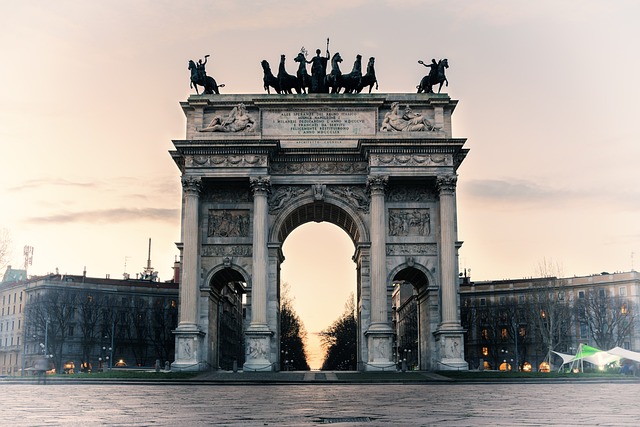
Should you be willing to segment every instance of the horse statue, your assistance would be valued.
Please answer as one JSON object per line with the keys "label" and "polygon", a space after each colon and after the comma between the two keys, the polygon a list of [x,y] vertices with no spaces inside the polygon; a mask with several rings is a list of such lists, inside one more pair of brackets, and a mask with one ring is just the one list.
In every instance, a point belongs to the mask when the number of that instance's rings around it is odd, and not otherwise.
{"label": "horse statue", "polygon": [[340,89],[339,82],[341,78],[342,74],[340,69],[339,64],[342,60],[339,52],[336,52],[331,59],[331,66],[332,68],[330,74],[327,75],[326,79],[327,87],[331,88],[331,93],[339,93]]}
{"label": "horse statue", "polygon": [[280,86],[278,78],[275,77],[272,72],[269,64],[267,60],[262,60],[261,63],[263,69],[264,75],[263,80],[264,84],[264,88],[270,95],[270,87],[274,87],[273,88],[279,95],[281,92]]}
{"label": "horse statue", "polygon": [[358,54],[355,61],[351,72],[347,74],[343,74],[340,79],[340,86],[344,88],[344,93],[353,93],[357,91],[357,89],[361,83],[362,76],[361,65],[362,56]]}
{"label": "horse statue", "polygon": [[190,88],[195,88],[197,95],[199,95],[198,89],[198,85],[204,87],[203,94],[219,94],[219,88],[224,86],[224,84],[218,85],[214,78],[206,75],[204,68],[200,69],[193,60],[189,60],[189,64],[188,68],[191,72],[190,83]]}
{"label": "horse statue", "polygon": [[298,70],[296,75],[301,88],[303,93],[307,94],[307,88],[311,88],[311,76],[308,74],[306,66],[307,62],[304,55],[301,51],[294,59],[295,62],[299,62]]}
{"label": "horse statue", "polygon": [[367,70],[365,75],[361,77],[360,83],[357,88],[356,93],[360,93],[364,87],[369,86],[368,93],[371,93],[374,83],[378,91],[378,84],[375,73],[374,65],[375,59],[374,57],[370,57],[367,66]]}
{"label": "horse statue", "polygon": [[292,94],[292,88],[299,94],[303,91],[297,77],[292,75],[288,74],[285,69],[285,56],[286,55],[282,54],[279,66],[279,71],[277,76],[282,93],[287,94]]}
{"label": "horse statue", "polygon": [[448,61],[446,58],[435,63],[435,60],[432,60],[432,64],[426,65],[423,61],[419,60],[418,63],[431,68],[432,71],[428,75],[423,78],[417,87],[417,93],[433,93],[432,85],[439,84],[438,94],[440,91],[444,82],[448,88],[448,81],[445,75],[445,69],[448,68]]}

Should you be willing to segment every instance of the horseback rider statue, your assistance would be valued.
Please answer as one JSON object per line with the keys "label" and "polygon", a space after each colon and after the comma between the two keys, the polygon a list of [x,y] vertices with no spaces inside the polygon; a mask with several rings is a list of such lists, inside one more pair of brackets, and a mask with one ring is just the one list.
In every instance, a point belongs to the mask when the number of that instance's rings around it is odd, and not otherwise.
{"label": "horseback rider statue", "polygon": [[224,85],[218,85],[212,77],[206,75],[205,66],[210,55],[205,55],[204,60],[199,59],[197,63],[190,59],[188,68],[191,72],[190,83],[190,87],[195,89],[197,94],[199,94],[197,85],[204,87],[203,94],[219,94],[219,87],[224,87]]}
{"label": "horseback rider statue", "polygon": [[434,58],[429,65],[420,60],[417,62],[422,65],[429,68],[429,74],[423,78],[417,88],[418,93],[426,92],[427,93],[433,93],[432,85],[439,84],[438,94],[439,93],[444,82],[448,88],[448,81],[445,75],[445,69],[448,68],[448,59],[443,59],[437,62]]}

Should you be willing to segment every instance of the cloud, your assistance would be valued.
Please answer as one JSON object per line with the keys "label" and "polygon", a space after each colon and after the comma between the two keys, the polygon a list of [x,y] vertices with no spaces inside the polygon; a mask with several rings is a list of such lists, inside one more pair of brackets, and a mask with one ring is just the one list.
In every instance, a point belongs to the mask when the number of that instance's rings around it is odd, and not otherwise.
{"label": "cloud", "polygon": [[179,220],[179,209],[151,208],[117,208],[109,209],[62,213],[28,218],[27,217],[26,222],[32,224],[62,224],[83,222],[94,223],[116,223],[138,221],[150,221],[175,222]]}
{"label": "cloud", "polygon": [[42,178],[38,179],[32,179],[15,186],[7,188],[7,191],[12,192],[17,192],[25,190],[39,189],[45,187],[57,186],[62,187],[92,188],[97,187],[98,183],[89,181],[81,182],[58,178]]}
{"label": "cloud", "polygon": [[611,211],[640,211],[640,196],[637,192],[633,193],[609,187],[597,188],[560,188],[522,179],[488,179],[484,180],[471,180],[460,184],[460,192],[464,195],[491,204],[509,205],[514,208],[522,207],[541,206],[548,208],[564,208],[570,205],[581,205],[590,210],[595,206],[604,206]]}

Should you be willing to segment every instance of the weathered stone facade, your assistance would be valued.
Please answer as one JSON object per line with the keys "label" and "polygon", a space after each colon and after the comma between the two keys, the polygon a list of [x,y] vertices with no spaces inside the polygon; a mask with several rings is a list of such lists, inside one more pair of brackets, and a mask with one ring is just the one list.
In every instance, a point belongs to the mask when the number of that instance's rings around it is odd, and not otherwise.
{"label": "weathered stone facade", "polygon": [[[212,336],[217,329],[215,303],[221,288],[230,281],[246,283],[248,324],[245,329],[245,370],[274,370],[279,366],[279,307],[280,265],[284,260],[281,247],[291,231],[309,221],[328,221],[340,227],[352,238],[356,249],[353,258],[357,268],[358,346],[359,369],[371,371],[390,369],[394,366],[391,315],[392,282],[401,280],[412,284],[417,289],[419,313],[419,368],[424,369],[465,369],[467,365],[463,358],[463,332],[460,325],[457,276],[456,171],[468,152],[463,148],[465,140],[452,137],[451,116],[457,103],[446,95],[408,94],[343,95],[313,94],[304,96],[288,95],[219,95],[193,96],[181,104],[187,119],[185,140],[173,140],[175,150],[170,153],[182,172],[183,202],[181,256],[182,266],[180,323],[176,331],[176,359],[174,369],[208,369],[218,357],[218,341]],[[216,127],[221,120],[230,124]]]}

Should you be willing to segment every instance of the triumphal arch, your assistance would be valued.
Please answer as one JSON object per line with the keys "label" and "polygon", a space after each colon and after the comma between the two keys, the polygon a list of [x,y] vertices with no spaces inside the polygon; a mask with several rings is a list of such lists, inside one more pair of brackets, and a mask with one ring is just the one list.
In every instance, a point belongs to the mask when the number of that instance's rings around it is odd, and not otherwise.
{"label": "triumphal arch", "polygon": [[289,234],[297,227],[311,221],[327,221],[340,227],[351,237],[355,248],[353,259],[357,273],[358,369],[365,371],[390,370],[394,365],[394,334],[391,299],[393,283],[408,282],[414,286],[418,309],[419,369],[467,369],[463,354],[463,331],[460,324],[458,288],[456,205],[457,170],[468,151],[463,148],[465,140],[452,136],[452,116],[457,102],[445,94],[422,93],[418,94],[194,95],[181,104],[186,117],[186,139],[173,141],[175,148],[171,154],[182,173],[182,204],[180,314],[176,335],[176,358],[172,369],[197,370],[216,368],[224,340],[220,329],[222,289],[230,283],[242,283],[246,298],[246,320],[243,332],[244,364],[239,367],[247,371],[277,371],[280,365],[279,312],[280,267],[284,260],[282,245]]}

